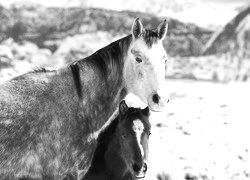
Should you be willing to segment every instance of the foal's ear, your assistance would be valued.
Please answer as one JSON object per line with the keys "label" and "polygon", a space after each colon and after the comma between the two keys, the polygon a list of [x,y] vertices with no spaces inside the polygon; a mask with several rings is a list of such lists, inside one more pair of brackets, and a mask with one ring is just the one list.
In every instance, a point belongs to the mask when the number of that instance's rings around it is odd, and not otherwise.
{"label": "foal's ear", "polygon": [[125,101],[126,100],[122,100],[119,105],[119,113],[122,115],[126,114],[128,110],[128,107]]}
{"label": "foal's ear", "polygon": [[168,25],[166,18],[162,23],[158,26],[156,31],[159,39],[163,40],[165,37],[167,33]]}
{"label": "foal's ear", "polygon": [[148,106],[142,110],[142,114],[146,116],[149,116],[150,115],[150,111],[148,107]]}
{"label": "foal's ear", "polygon": [[135,39],[139,37],[140,37],[141,34],[143,30],[143,26],[140,20],[138,19],[140,18],[136,18],[134,22],[133,23],[132,27],[131,31],[132,29],[132,34]]}

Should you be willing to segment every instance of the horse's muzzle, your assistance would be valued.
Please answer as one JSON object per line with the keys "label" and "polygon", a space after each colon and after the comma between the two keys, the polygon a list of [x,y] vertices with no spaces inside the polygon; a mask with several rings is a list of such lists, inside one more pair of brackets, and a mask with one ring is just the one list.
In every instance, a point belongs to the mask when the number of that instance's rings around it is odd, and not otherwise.
{"label": "horse's muzzle", "polygon": [[155,111],[163,111],[170,99],[170,96],[168,92],[164,90],[158,90],[158,91],[151,94],[148,98],[148,105],[150,109],[150,110]]}
{"label": "horse's muzzle", "polygon": [[144,164],[140,167],[135,163],[133,166],[134,176],[138,179],[144,178],[147,171],[147,163],[142,163]]}

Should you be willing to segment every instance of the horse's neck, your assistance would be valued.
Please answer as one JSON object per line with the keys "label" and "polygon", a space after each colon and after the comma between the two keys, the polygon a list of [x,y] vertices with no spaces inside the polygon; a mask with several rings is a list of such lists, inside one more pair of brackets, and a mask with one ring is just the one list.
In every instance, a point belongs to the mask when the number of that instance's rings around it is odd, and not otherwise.
{"label": "horse's neck", "polygon": [[90,120],[92,125],[92,131],[97,131],[101,129],[108,120],[112,121],[114,119],[110,118],[111,116],[116,110],[120,101],[127,95],[127,91],[125,87],[125,83],[123,81],[123,72],[117,72],[118,70],[116,66],[110,71],[114,72],[108,72],[106,77],[103,76],[102,73],[98,72],[98,68],[94,67],[88,66],[87,62],[81,62],[80,67],[80,79],[82,86],[82,97],[81,101],[80,108],[83,113],[82,115],[86,118]]}

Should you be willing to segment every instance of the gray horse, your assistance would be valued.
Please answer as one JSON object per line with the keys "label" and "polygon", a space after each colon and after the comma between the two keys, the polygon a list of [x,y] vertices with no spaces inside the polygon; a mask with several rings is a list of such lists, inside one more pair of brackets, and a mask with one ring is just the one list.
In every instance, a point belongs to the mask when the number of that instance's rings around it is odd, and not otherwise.
{"label": "gray horse", "polygon": [[90,166],[97,143],[97,136],[114,119],[112,115],[116,110],[120,102],[128,93],[132,93],[140,97],[140,99],[146,103],[152,111],[162,111],[168,101],[169,97],[165,90],[165,69],[166,53],[163,47],[162,42],[166,35],[167,29],[167,24],[166,20],[153,30],[144,29],[142,24],[137,17],[132,26],[132,34],[120,39],[97,51],[90,56],[57,70],[49,71],[43,69],[31,72],[14,78],[1,84],[0,87],[0,180],[7,180],[33,179],[42,180],[81,179],[86,173]]}

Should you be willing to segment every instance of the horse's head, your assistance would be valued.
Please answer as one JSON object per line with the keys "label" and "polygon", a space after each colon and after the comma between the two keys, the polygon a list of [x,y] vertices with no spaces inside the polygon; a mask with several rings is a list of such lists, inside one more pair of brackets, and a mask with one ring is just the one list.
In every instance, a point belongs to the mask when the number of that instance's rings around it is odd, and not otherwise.
{"label": "horse's head", "polygon": [[145,174],[147,170],[148,150],[148,143],[150,132],[150,124],[148,119],[149,117],[149,109],[147,106],[145,109],[133,108],[128,108],[125,102],[126,101],[122,101],[119,106],[119,122],[117,132],[119,138],[119,142],[121,146],[121,153],[125,163],[126,163],[128,170],[137,178],[141,178],[145,177]]}
{"label": "horse's head", "polygon": [[161,23],[155,30],[150,30],[144,29],[142,24],[138,17],[134,22],[132,26],[132,40],[130,46],[128,50],[127,58],[125,63],[124,74],[127,88],[129,92],[131,92],[140,97],[140,98],[144,103],[148,104],[149,108],[154,111],[162,111],[169,99],[169,95],[165,87],[165,63],[167,60],[167,55],[162,43],[162,42],[166,35],[168,25],[166,20]]}

